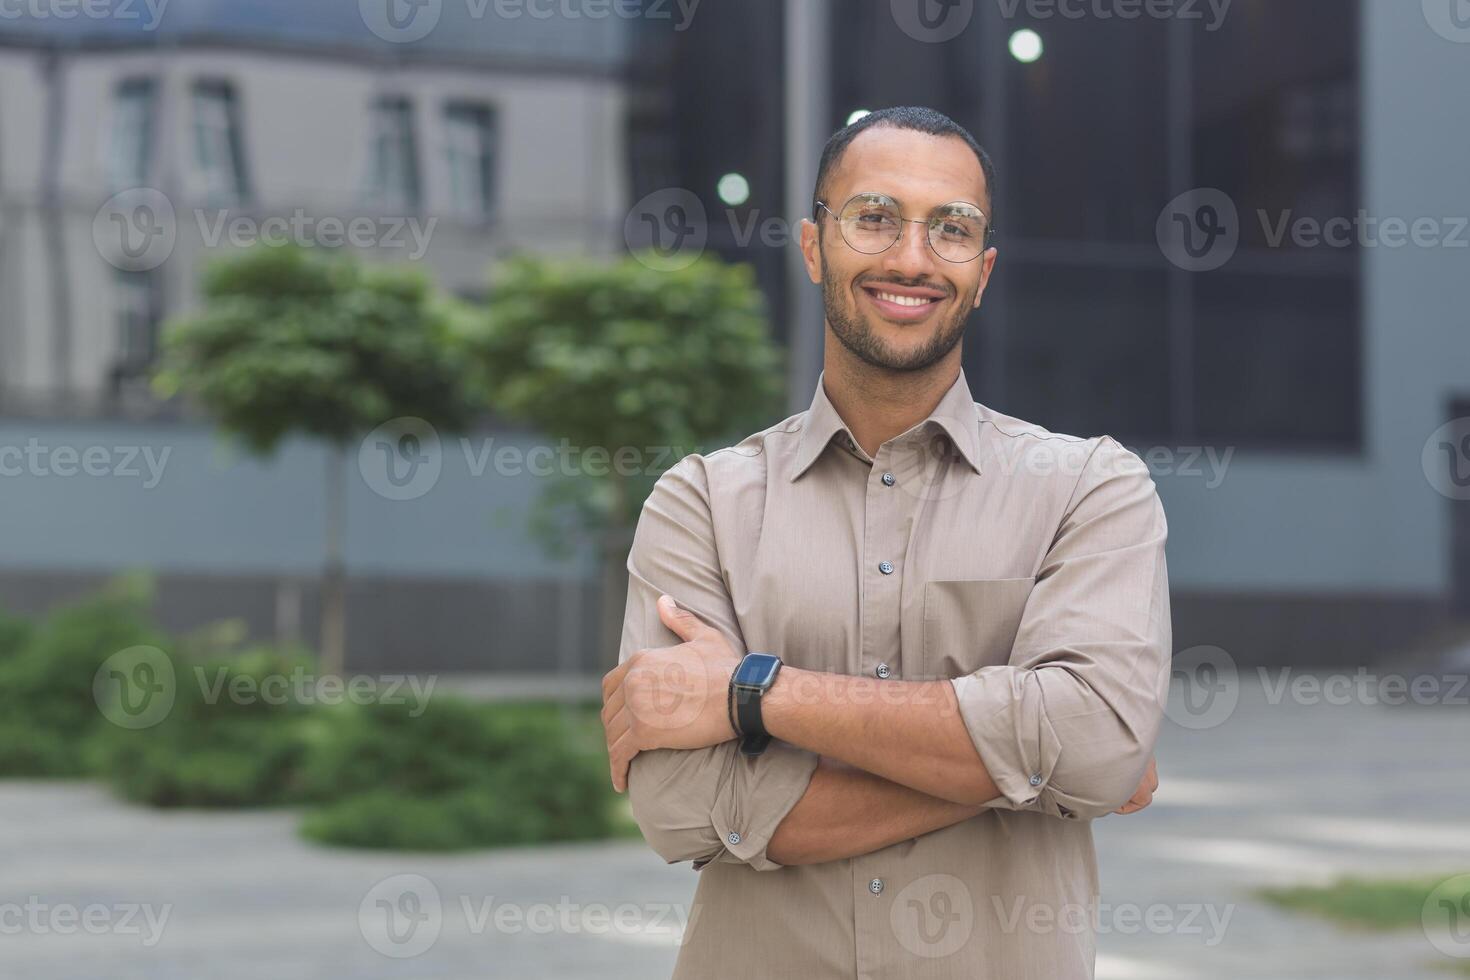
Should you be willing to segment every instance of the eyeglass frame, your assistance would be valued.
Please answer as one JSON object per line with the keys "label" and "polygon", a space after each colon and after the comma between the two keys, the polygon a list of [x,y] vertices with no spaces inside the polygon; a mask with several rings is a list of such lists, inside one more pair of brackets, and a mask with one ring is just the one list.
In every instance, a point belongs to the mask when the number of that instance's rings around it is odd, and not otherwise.
{"label": "eyeglass frame", "polygon": [[[925,240],[929,247],[941,260],[954,264],[965,264],[982,257],[993,245],[995,234],[995,228],[990,222],[990,217],[984,210],[970,202],[957,199],[935,208],[928,219],[907,219],[900,214],[899,221],[903,223],[919,223],[931,228],[935,213],[949,204],[961,203],[975,208],[986,221],[985,237],[979,252],[968,259],[958,260],[949,259],[940,253],[934,244],[930,236],[926,231]],[[899,233],[890,244],[876,252],[865,252],[853,246],[842,232],[840,215],[832,210],[826,201],[818,199],[814,203],[833,217],[838,226],[840,236],[846,245],[858,254],[869,255],[880,255],[902,242],[904,229],[900,228]],[[899,204],[897,199],[880,192],[868,192],[860,191],[850,197],[844,204],[844,210],[853,200],[866,195],[880,196]]]}

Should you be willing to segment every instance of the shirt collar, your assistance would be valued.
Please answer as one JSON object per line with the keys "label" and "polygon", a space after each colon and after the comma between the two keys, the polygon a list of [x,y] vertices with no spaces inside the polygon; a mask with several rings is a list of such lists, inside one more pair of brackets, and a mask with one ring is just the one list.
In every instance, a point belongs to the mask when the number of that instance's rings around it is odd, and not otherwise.
{"label": "shirt collar", "polygon": [[[979,424],[976,406],[962,369],[955,381],[929,416],[894,440],[901,439],[917,431],[922,431],[936,426],[944,431],[963,459],[977,474],[981,472],[979,460]],[[799,440],[794,470],[789,480],[795,481],[812,465],[839,432],[852,439],[850,431],[826,395],[823,382],[825,371],[818,378],[814,395]]]}

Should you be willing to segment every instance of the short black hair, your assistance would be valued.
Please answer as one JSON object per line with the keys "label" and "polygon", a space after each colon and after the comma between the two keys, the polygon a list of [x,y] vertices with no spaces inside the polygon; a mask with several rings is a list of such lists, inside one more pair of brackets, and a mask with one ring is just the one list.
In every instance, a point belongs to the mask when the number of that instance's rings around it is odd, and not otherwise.
{"label": "short black hair", "polygon": [[868,129],[880,126],[915,131],[936,136],[952,136],[961,139],[974,151],[981,165],[989,198],[987,209],[990,229],[995,227],[995,199],[997,191],[995,169],[990,157],[970,132],[947,116],[931,108],[915,106],[885,108],[872,112],[836,131],[826,143],[819,163],[812,207],[814,220],[820,221],[820,209],[816,202],[824,199],[824,187],[831,173],[840,162],[847,148],[858,135]]}

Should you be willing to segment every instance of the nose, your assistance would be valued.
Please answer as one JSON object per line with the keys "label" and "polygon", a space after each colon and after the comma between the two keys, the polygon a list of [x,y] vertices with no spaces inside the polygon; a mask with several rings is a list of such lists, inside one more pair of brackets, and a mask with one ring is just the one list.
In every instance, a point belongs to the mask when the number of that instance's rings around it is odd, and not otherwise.
{"label": "nose", "polygon": [[936,259],[928,240],[928,222],[904,220],[899,240],[883,253],[883,266],[886,271],[914,281],[934,273]]}

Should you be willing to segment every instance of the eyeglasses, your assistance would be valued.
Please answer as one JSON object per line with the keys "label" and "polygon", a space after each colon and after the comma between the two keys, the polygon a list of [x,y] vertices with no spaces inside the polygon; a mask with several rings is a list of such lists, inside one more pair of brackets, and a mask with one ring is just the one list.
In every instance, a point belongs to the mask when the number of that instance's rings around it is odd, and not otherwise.
{"label": "eyeglasses", "polygon": [[835,218],[844,241],[854,250],[866,254],[880,254],[901,240],[904,223],[927,225],[929,246],[944,260],[956,263],[972,261],[990,247],[993,231],[984,212],[968,202],[952,202],[935,209],[927,219],[904,219],[898,202],[881,193],[864,192],[854,196],[843,206],[840,213],[834,211],[822,200],[815,203]]}

